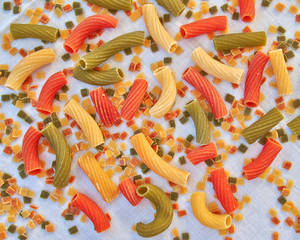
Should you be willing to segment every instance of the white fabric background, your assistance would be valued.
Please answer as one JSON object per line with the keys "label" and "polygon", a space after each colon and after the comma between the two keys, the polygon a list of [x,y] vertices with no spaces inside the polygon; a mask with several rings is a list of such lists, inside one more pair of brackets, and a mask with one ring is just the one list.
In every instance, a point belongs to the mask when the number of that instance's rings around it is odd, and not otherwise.
{"label": "white fabric background", "polygon": [[[90,220],[85,225],[79,221],[80,217],[75,217],[75,221],[66,221],[59,215],[67,207],[67,203],[62,207],[57,203],[39,198],[40,191],[44,189],[52,192],[54,188],[45,184],[43,179],[30,176],[23,180],[18,177],[17,164],[11,162],[11,157],[3,153],[3,145],[0,145],[0,169],[17,177],[19,186],[33,189],[37,192],[33,202],[39,206],[38,212],[42,213],[46,219],[55,224],[56,229],[55,233],[47,233],[39,227],[33,230],[28,230],[29,239],[92,239],[96,238],[105,239],[143,239],[130,230],[132,225],[140,221],[145,222],[151,222],[154,212],[147,200],[143,200],[137,207],[132,207],[122,195],[109,204],[103,201],[87,177],[75,162],[84,152],[79,152],[74,155],[74,161],[72,165],[72,175],[76,175],[76,180],[71,186],[93,199],[105,212],[109,212],[112,216],[111,227],[108,231],[97,235]],[[232,237],[237,240],[258,239],[271,239],[273,231],[278,231],[283,239],[299,239],[293,228],[289,228],[283,221],[289,216],[294,217],[289,213],[281,211],[281,205],[276,201],[280,194],[276,186],[260,179],[250,181],[245,181],[245,186],[238,186],[238,191],[235,195],[238,199],[242,199],[243,195],[250,195],[253,202],[249,205],[245,204],[244,208],[241,212],[244,216],[244,220],[238,223],[234,222],[237,231]],[[186,201],[195,190],[197,182],[201,180],[205,172],[206,164],[200,164],[193,167],[189,162],[180,167],[192,173],[188,185],[188,193],[179,197],[178,203],[180,209],[186,209],[188,215],[179,219],[175,211],[172,224],[166,231],[153,239],[172,239],[171,229],[178,228],[180,233],[189,232],[191,239],[224,239],[218,235],[218,231],[202,226],[194,217],[189,202]],[[294,30],[300,30],[295,21],[295,16],[288,12],[288,7],[298,1],[283,1],[287,7],[280,15],[274,8],[279,0],[273,0],[269,8],[260,8],[261,0],[256,2],[256,16],[254,21],[249,25],[253,31],[267,31],[270,24],[286,27],[286,38],[294,38]],[[283,144],[283,149],[271,166],[280,169],[285,180],[293,179],[296,183],[287,200],[293,200],[300,209],[300,193],[298,189],[300,166],[297,162],[300,152],[299,141],[295,144],[289,143]],[[73,61],[63,62],[61,57],[65,52],[62,46],[63,42],[60,38],[56,43],[44,45],[38,40],[30,39],[12,41],[12,46],[29,50],[36,46],[52,47],[56,54],[56,61],[40,69],[46,72],[46,80],[36,80],[33,73],[34,84],[38,84],[37,97],[43,84],[50,75],[64,68],[73,66]],[[212,51],[217,54],[210,40],[204,35],[193,39],[179,41],[180,46],[184,49],[184,53],[179,56],[172,54],[173,62],[169,67],[176,73],[176,81],[181,80],[181,75],[187,67],[194,64],[190,58],[193,49],[200,46],[207,51]],[[29,19],[24,15],[27,8],[43,7],[44,0],[34,1],[23,0],[21,15],[13,15],[11,11],[3,11],[2,6],[0,12],[0,33],[7,33],[11,22],[22,23],[28,23]],[[116,15],[120,22],[116,29],[106,29],[101,37],[105,42],[128,31],[142,30],[148,34],[142,18],[134,23],[120,10]],[[244,158],[256,157],[263,147],[259,143],[253,143],[245,155],[238,152],[234,155],[229,155],[228,159],[224,164],[226,170],[230,171],[232,176],[241,177]],[[145,49],[140,56],[142,60],[142,70],[145,74],[149,84],[148,90],[159,84],[150,69],[150,63],[156,62],[170,55],[160,48],[159,52],[153,54],[150,49]],[[276,105],[274,99],[278,96],[277,90],[268,86],[270,80],[275,81],[273,77],[265,82],[261,89],[266,97],[258,108],[264,111],[268,111]],[[284,98],[286,105],[290,98],[298,98],[300,89],[298,64],[300,57],[298,49],[295,57],[287,63],[295,68],[290,74],[294,91],[294,95]],[[53,12],[44,11],[51,19],[47,25],[65,29],[64,22],[71,20],[76,24],[74,11],[64,14],[61,18],[57,18]],[[224,82],[216,87],[223,98],[229,92],[239,99],[243,97],[244,79],[240,87],[233,90],[230,83]],[[174,37],[179,30],[180,25],[194,21],[184,17],[187,8],[182,15],[165,24],[168,31]],[[3,103],[0,111],[5,113],[5,117],[11,117],[21,122],[22,129],[24,134],[29,125],[16,117],[19,110],[9,103]],[[111,67],[120,66],[125,72],[125,80],[134,80],[137,73],[127,72],[131,58],[135,55],[124,56],[124,63],[117,63],[110,59],[106,61]],[[85,88],[91,90],[96,87],[79,82],[72,77],[68,77],[70,90],[67,92],[69,97],[74,94],[80,94],[80,89]],[[191,118],[188,123],[183,125],[177,120],[175,137],[181,136],[185,137],[189,134],[195,134]],[[9,64],[11,70],[21,58],[19,54],[12,56],[0,49],[0,64]],[[225,13],[228,18],[228,24],[229,32],[240,32],[247,25],[240,20],[234,21],[229,13]],[[152,176],[153,183],[166,191],[172,191],[166,180],[149,171],[145,176]],[[277,227],[272,223],[267,211],[272,207],[276,208],[281,222]],[[299,108],[292,117],[284,113],[285,118],[276,128],[282,127],[290,136],[291,132],[285,124],[299,114]],[[189,92],[184,99],[178,96],[174,108],[183,108],[184,104],[193,98]],[[24,110],[32,115],[35,120],[33,126],[41,120],[33,108],[28,103]],[[232,142],[230,134],[225,132],[220,129],[226,142],[237,146],[241,143],[248,145],[242,138],[240,142]],[[213,200],[214,191],[211,184],[207,182],[205,191],[207,195],[207,203]],[[277,34],[267,33],[267,46],[262,50],[266,52],[270,48],[272,41],[276,39]],[[118,128],[113,127],[109,129],[111,133],[126,131],[132,134],[124,123]],[[39,157],[46,161],[49,168],[55,155],[44,153]],[[210,0],[210,6],[217,4],[219,11],[218,15],[224,15],[219,6],[228,1]],[[293,165],[290,171],[283,170],[282,163],[286,160],[292,161]],[[71,237],[67,229],[75,224],[80,231]],[[85,17],[95,14],[82,2]],[[179,166],[178,159],[183,154],[176,154],[171,164]],[[16,226],[25,225],[27,221],[18,216]],[[160,16],[168,12],[158,5],[157,10]],[[0,85],[0,94],[13,92]],[[68,141],[71,146],[77,142],[75,137],[68,137]],[[115,184],[119,183],[119,174],[112,177]],[[200,1],[196,1],[197,5],[194,12],[199,11],[200,7]],[[0,217],[0,222],[6,223],[6,215]],[[56,105],[64,106],[65,102],[54,101]],[[16,235],[8,234],[8,239],[15,239]],[[167,128],[167,122],[159,120]],[[22,137],[15,142],[21,144]],[[65,0],[65,4],[74,2]],[[234,126],[239,126],[238,122],[234,122]],[[142,116],[137,122],[141,124]],[[63,190],[65,196],[68,188]],[[246,68],[239,63],[238,67]],[[203,17],[211,17],[209,13]],[[58,115],[63,118],[63,112]],[[131,146],[128,141],[128,151]],[[252,121],[257,120],[255,115]],[[67,196],[68,202],[72,199]],[[212,81],[211,76],[206,77]],[[194,89],[189,85],[190,90]]]}

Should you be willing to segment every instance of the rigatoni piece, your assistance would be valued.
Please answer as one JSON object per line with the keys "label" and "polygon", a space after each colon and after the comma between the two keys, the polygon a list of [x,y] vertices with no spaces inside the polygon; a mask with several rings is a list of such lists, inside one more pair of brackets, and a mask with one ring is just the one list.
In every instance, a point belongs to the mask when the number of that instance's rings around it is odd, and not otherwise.
{"label": "rigatoni piece", "polygon": [[268,132],[275,126],[284,118],[280,111],[279,111],[276,107],[272,109],[258,120],[242,131],[242,135],[249,145],[253,143],[258,139],[262,137]]}
{"label": "rigatoni piece", "polygon": [[188,153],[186,157],[193,165],[196,165],[200,163],[209,159],[214,158],[218,155],[216,146],[213,142],[206,145],[201,146]]}
{"label": "rigatoni piece", "polygon": [[137,194],[136,190],[137,188],[136,184],[129,178],[125,178],[127,179],[122,180],[118,186],[119,189],[124,196],[130,203],[133,206],[137,206],[143,198],[138,195]]}
{"label": "rigatoni piece", "polygon": [[108,203],[110,202],[119,195],[119,190],[117,186],[115,185],[102,168],[99,162],[95,159],[94,155],[90,152],[87,152],[82,156],[78,159],[77,163],[89,178],[101,196],[104,201]]}
{"label": "rigatoni piece", "polygon": [[86,1],[92,4],[97,5],[104,8],[114,10],[119,10],[130,11],[132,8],[132,0],[88,0]]}
{"label": "rigatoni piece", "polygon": [[287,125],[297,137],[298,136],[300,135],[300,115],[298,116],[288,123]]}
{"label": "rigatoni piece", "polygon": [[185,9],[185,5],[183,4],[181,0],[156,0],[158,4],[162,6],[174,16],[176,17],[180,15],[184,10]]}
{"label": "rigatoni piece", "polygon": [[238,0],[239,7],[240,9],[240,13],[242,21],[247,22],[252,22],[255,16],[255,0]]}

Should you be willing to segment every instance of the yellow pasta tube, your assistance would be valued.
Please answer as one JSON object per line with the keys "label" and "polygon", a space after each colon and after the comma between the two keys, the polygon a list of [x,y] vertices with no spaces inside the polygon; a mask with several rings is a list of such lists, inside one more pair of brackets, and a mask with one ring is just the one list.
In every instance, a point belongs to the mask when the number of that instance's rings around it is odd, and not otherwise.
{"label": "yellow pasta tube", "polygon": [[270,60],[272,65],[275,76],[275,77],[277,84],[278,93],[280,96],[285,95],[291,95],[293,91],[289,75],[287,69],[283,54],[282,49],[278,49],[278,50],[269,51]]}
{"label": "yellow pasta tube", "polygon": [[144,133],[140,133],[135,135],[130,139],[131,143],[138,155],[141,159],[146,165],[149,168],[155,172],[155,173],[169,181],[181,186],[186,186],[189,178],[190,173],[175,167],[169,164],[158,156],[154,150],[151,147],[147,140],[143,134]]}
{"label": "yellow pasta tube", "polygon": [[160,22],[158,17],[157,14],[155,6],[151,4],[145,4],[142,9],[143,13],[144,21],[147,29],[154,41],[166,51],[169,53],[173,53],[176,49],[178,45],[176,41],[171,37]]}
{"label": "yellow pasta tube", "polygon": [[227,229],[231,226],[232,222],[232,217],[228,214],[214,214],[209,211],[206,206],[205,201],[206,194],[203,192],[194,192],[191,197],[191,205],[193,213],[196,219],[203,225],[213,229]]}
{"label": "yellow pasta tube", "polygon": [[96,159],[93,154],[89,151],[79,158],[77,162],[80,167],[85,173],[93,184],[101,196],[103,200],[107,202],[108,203],[110,202],[119,195],[119,190],[118,188],[112,181],[101,167],[99,162]]}
{"label": "yellow pasta tube", "polygon": [[176,98],[176,84],[173,76],[169,68],[165,66],[159,68],[154,71],[154,74],[161,84],[162,86],[162,91],[161,95],[159,99],[154,106],[150,109],[149,113],[154,117],[156,118],[160,118],[162,117],[171,109],[175,102]]}
{"label": "yellow pasta tube", "polygon": [[80,127],[87,138],[90,147],[95,147],[103,143],[104,142],[102,133],[97,123],[96,122],[90,115],[78,102],[73,99],[71,99],[66,105],[63,110],[63,111],[74,119]]}
{"label": "yellow pasta tube", "polygon": [[203,70],[209,74],[217,78],[236,84],[240,84],[241,81],[244,74],[244,70],[242,69],[231,67],[221,63],[210,56],[201,48],[200,47],[195,49],[192,53],[191,57],[194,62]]}
{"label": "yellow pasta tube", "polygon": [[55,59],[55,55],[54,51],[50,48],[46,48],[48,49],[43,49],[33,53],[23,58],[13,69],[7,79],[5,83],[5,86],[13,90],[18,91],[23,83],[29,75],[37,69],[45,65],[54,61]]}

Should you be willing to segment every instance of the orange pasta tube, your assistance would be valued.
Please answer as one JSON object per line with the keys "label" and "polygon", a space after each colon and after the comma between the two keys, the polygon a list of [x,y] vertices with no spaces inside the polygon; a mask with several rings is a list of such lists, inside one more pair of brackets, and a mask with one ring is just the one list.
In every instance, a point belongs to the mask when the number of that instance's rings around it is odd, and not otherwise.
{"label": "orange pasta tube", "polygon": [[113,199],[119,195],[119,190],[118,188],[112,181],[104,171],[101,167],[99,162],[95,159],[94,155],[90,152],[88,152],[79,158],[77,163],[89,178],[101,196],[103,200],[107,202],[108,203],[112,201]]}
{"label": "orange pasta tube", "polygon": [[247,22],[252,22],[255,16],[255,1],[253,0],[238,0],[238,2],[240,9],[240,13],[242,21]]}
{"label": "orange pasta tube", "polygon": [[52,106],[55,94],[60,88],[67,84],[67,80],[63,72],[58,72],[49,77],[49,78],[43,86],[37,102],[36,110],[41,113],[47,115],[52,113]]}
{"label": "orange pasta tube", "polygon": [[72,205],[80,209],[83,213],[87,215],[90,220],[92,221],[97,232],[98,233],[105,231],[110,228],[110,224],[107,218],[107,217],[100,207],[91,199],[85,195],[79,192],[72,198],[71,203]]}
{"label": "orange pasta tube", "polygon": [[137,187],[133,181],[129,178],[125,178],[127,179],[122,180],[118,187],[125,198],[129,201],[131,205],[136,206],[138,205],[143,198],[138,195],[137,195],[136,191]]}
{"label": "orange pasta tube", "polygon": [[216,145],[213,143],[209,143],[209,144],[201,146],[195,149],[189,153],[187,155],[187,159],[194,165],[196,165],[200,163],[209,159],[214,158],[218,155]]}
{"label": "orange pasta tube", "polygon": [[261,152],[255,160],[254,160],[243,168],[243,175],[249,180],[253,179],[261,175],[272,163],[281,150],[282,150],[282,146],[276,141],[270,138],[268,138]]}
{"label": "orange pasta tube", "polygon": [[165,161],[160,158],[152,148],[143,134],[144,133],[140,133],[133,136],[130,141],[135,150],[141,159],[147,166],[149,168],[155,172],[155,173],[169,181],[181,186],[186,186],[189,178],[190,173],[175,167],[169,164]]}

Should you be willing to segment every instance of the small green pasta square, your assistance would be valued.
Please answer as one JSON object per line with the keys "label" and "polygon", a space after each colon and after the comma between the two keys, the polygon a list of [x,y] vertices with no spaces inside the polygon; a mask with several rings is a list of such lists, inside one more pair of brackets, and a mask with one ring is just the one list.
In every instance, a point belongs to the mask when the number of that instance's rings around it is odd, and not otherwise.
{"label": "small green pasta square", "polygon": [[43,49],[43,46],[38,46],[34,48],[35,53],[36,52]]}
{"label": "small green pasta square", "polygon": [[75,14],[75,16],[78,16],[83,14],[83,9],[79,7],[80,8],[74,8]]}
{"label": "small green pasta square", "polygon": [[234,96],[230,94],[226,94],[225,99],[225,101],[231,103],[232,104],[235,99],[235,97]]}
{"label": "small green pasta square", "polygon": [[269,6],[271,2],[271,0],[263,0],[261,4],[261,6],[265,7],[269,7]]}
{"label": "small green pasta square", "polygon": [[164,14],[163,17],[163,21],[166,22],[171,22],[172,18],[171,14]]}
{"label": "small green pasta square", "polygon": [[71,235],[72,235],[78,232],[78,230],[76,226],[74,226],[68,229],[68,230]]}
{"label": "small green pasta square", "polygon": [[222,5],[221,8],[223,12],[227,12],[228,10],[228,4],[226,3]]}
{"label": "small green pasta square", "polygon": [[10,99],[10,95],[8,94],[4,94],[2,95],[1,96],[1,101],[6,102],[4,101],[9,101]]}
{"label": "small green pasta square", "polygon": [[45,199],[47,199],[49,197],[50,193],[48,191],[42,190],[40,196],[40,198]]}
{"label": "small green pasta square", "polygon": [[213,6],[209,8],[209,11],[211,15],[213,15],[217,13],[218,13],[218,11],[217,6]]}
{"label": "small green pasta square", "polygon": [[239,12],[234,12],[232,16],[233,21],[234,20],[238,20],[239,18]]}
{"label": "small green pasta square", "polygon": [[80,2],[73,2],[72,7],[73,9],[78,8],[80,8],[81,5]]}
{"label": "small green pasta square", "polygon": [[249,148],[245,145],[244,144],[240,144],[238,148],[238,152],[239,151],[243,153],[245,153],[248,149]]}
{"label": "small green pasta square", "polygon": [[125,54],[127,55],[131,55],[132,53],[132,49],[130,48],[126,48],[128,49],[124,49]]}
{"label": "small green pasta square", "polygon": [[205,161],[206,165],[209,167],[210,167],[215,164],[214,163],[213,159],[209,159]]}
{"label": "small green pasta square", "polygon": [[71,59],[71,57],[69,53],[64,53],[66,54],[62,55],[62,57],[61,57],[63,61],[67,61]]}
{"label": "small green pasta square", "polygon": [[21,6],[14,6],[13,9],[13,14],[17,14],[21,12]]}
{"label": "small green pasta square", "polygon": [[31,204],[32,200],[33,199],[25,196],[23,196],[23,203],[26,204]]}
{"label": "small green pasta square", "polygon": [[171,192],[170,195],[170,199],[173,201],[177,201],[179,196],[180,195],[176,192]]}
{"label": "small green pasta square", "polygon": [[141,170],[143,174],[147,173],[150,169],[147,167],[145,163],[141,163],[140,166]]}
{"label": "small green pasta square", "polygon": [[186,12],[185,16],[188,20],[189,19],[192,17],[193,13],[194,12],[190,10]]}
{"label": "small green pasta square", "polygon": [[74,21],[69,21],[65,22],[65,25],[67,29],[71,29],[75,26],[73,22]]}
{"label": "small green pasta square", "polygon": [[186,158],[184,156],[180,156],[182,157],[179,157],[179,162],[181,165],[186,164]]}
{"label": "small green pasta square", "polygon": [[88,96],[89,95],[89,91],[86,87],[85,89],[81,89],[80,93],[81,91],[81,96],[84,97]]}
{"label": "small green pasta square", "polygon": [[13,224],[12,224],[8,227],[7,231],[13,234],[15,233],[17,227]]}
{"label": "small green pasta square", "polygon": [[185,124],[188,120],[188,118],[184,116],[182,117],[178,120],[182,123],[180,124]]}
{"label": "small green pasta square", "polygon": [[11,10],[12,8],[12,3],[10,2],[4,2],[3,5],[3,9],[6,10]]}
{"label": "small green pasta square", "polygon": [[280,25],[277,29],[277,32],[280,34],[284,34],[286,31],[286,29],[281,26]]}

